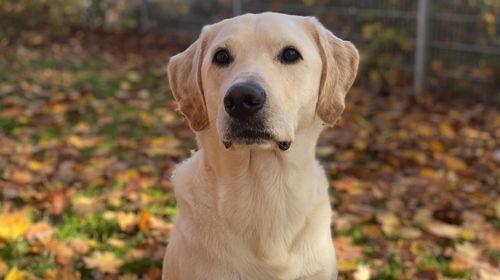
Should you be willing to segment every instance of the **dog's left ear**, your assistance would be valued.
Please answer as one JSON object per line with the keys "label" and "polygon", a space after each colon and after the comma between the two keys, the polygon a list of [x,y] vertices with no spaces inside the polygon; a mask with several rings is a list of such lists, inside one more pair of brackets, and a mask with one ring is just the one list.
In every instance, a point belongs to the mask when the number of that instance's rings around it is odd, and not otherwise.
{"label": "dog's left ear", "polygon": [[352,43],[340,39],[336,37],[328,30],[315,18],[308,18],[314,26],[314,36],[319,49],[322,60],[322,73],[317,106],[317,113],[322,120],[328,124],[334,124],[340,116],[345,107],[345,97],[354,82],[357,72],[359,61],[359,56],[358,52]]}
{"label": "dog's left ear", "polygon": [[188,120],[190,127],[195,131],[200,131],[206,128],[209,124],[200,71],[204,52],[204,39],[209,27],[207,26],[203,28],[199,39],[195,42],[185,51],[171,58],[168,67],[168,76],[171,89],[181,112]]}

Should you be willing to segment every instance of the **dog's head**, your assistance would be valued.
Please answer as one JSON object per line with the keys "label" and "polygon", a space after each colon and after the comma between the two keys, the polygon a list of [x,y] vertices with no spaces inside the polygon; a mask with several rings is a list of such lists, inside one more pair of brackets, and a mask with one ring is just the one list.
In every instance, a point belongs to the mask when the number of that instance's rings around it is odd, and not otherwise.
{"label": "dog's head", "polygon": [[354,80],[357,72],[359,56],[353,45],[336,37],[322,26],[315,18],[294,16],[272,13],[248,14],[223,21],[213,25],[204,27],[199,39],[184,52],[171,58],[168,71],[171,88],[181,111],[187,118],[192,129],[198,133],[215,126],[221,142],[227,147],[232,144],[264,148],[279,146],[284,149],[293,141],[296,133],[311,125],[317,116],[326,124],[334,124],[344,109],[344,99]]}

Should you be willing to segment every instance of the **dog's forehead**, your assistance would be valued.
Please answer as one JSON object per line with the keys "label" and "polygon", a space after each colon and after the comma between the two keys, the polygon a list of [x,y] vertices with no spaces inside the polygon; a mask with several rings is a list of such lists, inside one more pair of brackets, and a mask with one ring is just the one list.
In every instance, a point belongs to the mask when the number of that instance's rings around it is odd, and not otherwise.
{"label": "dog's forehead", "polygon": [[303,17],[280,14],[272,13],[266,13],[262,14],[247,14],[220,22],[214,26],[215,35],[212,44],[217,45],[223,44],[228,45],[235,45],[248,46],[248,44],[267,44],[267,45],[286,42],[297,45],[304,43],[306,38],[310,35],[306,25],[307,18]]}

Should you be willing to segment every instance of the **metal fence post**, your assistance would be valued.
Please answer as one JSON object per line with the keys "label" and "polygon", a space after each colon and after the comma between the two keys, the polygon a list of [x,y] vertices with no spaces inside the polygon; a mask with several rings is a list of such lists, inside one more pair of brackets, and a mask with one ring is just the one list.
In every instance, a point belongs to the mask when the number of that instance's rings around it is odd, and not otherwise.
{"label": "metal fence post", "polygon": [[241,0],[233,0],[233,14],[235,17],[241,15],[241,11],[242,7],[241,4]]}
{"label": "metal fence post", "polygon": [[429,29],[431,17],[430,16],[431,11],[430,6],[430,0],[419,0],[418,6],[417,25],[417,29],[415,49],[415,63],[413,87],[415,96],[421,94],[425,88],[425,83],[427,71],[428,59],[428,51],[429,46],[428,42],[429,38]]}
{"label": "metal fence post", "polygon": [[147,0],[141,0],[140,9],[140,25],[141,29],[147,29],[149,25],[149,21],[148,6]]}

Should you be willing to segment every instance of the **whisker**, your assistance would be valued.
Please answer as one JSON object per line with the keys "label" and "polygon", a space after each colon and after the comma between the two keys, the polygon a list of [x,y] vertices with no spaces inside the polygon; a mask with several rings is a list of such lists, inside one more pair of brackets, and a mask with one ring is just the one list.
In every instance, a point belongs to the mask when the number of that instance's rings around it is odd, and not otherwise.
{"label": "whisker", "polygon": [[206,118],[205,119],[203,124],[202,127],[208,124],[210,124],[214,121],[220,117],[217,117],[211,120],[208,119],[208,117]]}

